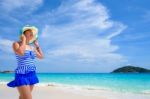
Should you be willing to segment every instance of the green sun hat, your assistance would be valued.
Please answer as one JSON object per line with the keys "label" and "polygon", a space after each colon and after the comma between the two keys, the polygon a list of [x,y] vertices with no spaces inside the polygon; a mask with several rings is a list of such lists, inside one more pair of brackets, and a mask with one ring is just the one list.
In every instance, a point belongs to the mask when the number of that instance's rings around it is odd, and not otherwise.
{"label": "green sun hat", "polygon": [[33,37],[29,42],[30,44],[34,42],[34,41],[38,39],[38,28],[34,26],[27,25],[23,27],[20,32],[20,37],[24,32],[25,31],[30,29],[31,31],[32,29]]}

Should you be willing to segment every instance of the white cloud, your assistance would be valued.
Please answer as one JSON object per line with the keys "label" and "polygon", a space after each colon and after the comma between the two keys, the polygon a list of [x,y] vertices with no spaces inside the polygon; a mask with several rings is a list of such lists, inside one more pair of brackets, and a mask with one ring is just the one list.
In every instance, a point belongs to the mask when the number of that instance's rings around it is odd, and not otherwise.
{"label": "white cloud", "polygon": [[1,45],[0,50],[1,50],[6,53],[12,53],[13,52],[12,49],[12,45],[13,41],[6,39],[0,38],[0,47]]}
{"label": "white cloud", "polygon": [[74,55],[72,56],[78,58],[75,60],[80,61],[96,62],[100,61],[99,62],[105,61],[110,62],[110,63],[114,61],[114,60],[118,62],[119,60],[119,62],[124,60],[122,56],[113,52],[118,49],[118,46],[112,45],[110,44],[110,40],[106,39],[92,39],[94,40],[90,39],[92,40],[87,41],[89,40],[81,41],[83,40],[78,41],[75,43],[70,44],[66,45],[62,45],[64,46],[57,48],[59,49],[51,50],[49,51],[48,55],[52,56],[50,57],[55,57],[64,56],[66,58],[71,58],[68,56]]}
{"label": "white cloud", "polygon": [[[9,12],[14,11],[20,9],[18,10],[23,9],[25,9],[25,11],[29,12],[27,11],[32,11],[36,9],[37,7],[38,6],[42,4],[43,2],[43,0],[2,0],[0,4],[1,6],[5,11],[5,12]],[[23,12],[25,13],[27,12]]]}
{"label": "white cloud", "polygon": [[[48,46],[46,47],[50,49],[46,52],[48,52],[48,56],[51,58],[56,57],[61,57],[70,59],[74,57],[78,61],[95,62],[104,63],[105,65],[109,65],[114,63],[118,63],[118,64],[125,61],[126,60],[124,56],[116,52],[119,48],[119,46],[115,45],[112,44],[112,38],[117,36],[127,27],[123,24],[109,19],[110,18],[109,13],[106,7],[99,3],[98,3],[94,0],[82,0],[80,1],[76,0],[72,0],[74,1],[67,2],[63,2],[61,6],[56,10],[50,13],[55,17],[51,17],[56,21],[52,23],[54,24],[47,24],[43,30],[42,33],[43,43],[42,41],[43,46]],[[49,48],[54,45],[53,49]],[[61,24],[56,23],[61,21]]]}

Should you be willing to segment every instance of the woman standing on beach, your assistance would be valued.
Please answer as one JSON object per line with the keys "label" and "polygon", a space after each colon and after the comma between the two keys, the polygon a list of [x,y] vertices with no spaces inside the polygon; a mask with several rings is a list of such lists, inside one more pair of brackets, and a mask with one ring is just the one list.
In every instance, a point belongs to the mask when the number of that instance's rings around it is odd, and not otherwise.
{"label": "woman standing on beach", "polygon": [[[12,46],[13,48],[14,53],[15,53],[18,65],[16,69],[15,70],[15,79],[7,84],[8,87],[17,87],[17,89],[19,93],[20,94],[19,99],[32,99],[32,93],[31,93],[35,84],[39,83],[39,79],[37,78],[36,71],[36,66],[34,65],[34,61],[35,57],[42,59],[43,58],[43,54],[41,49],[39,45],[37,40],[38,34],[38,29],[36,27],[32,26],[25,26],[24,28],[23,26],[20,37],[20,41],[14,42]],[[33,43],[35,47],[34,47],[29,44]]]}

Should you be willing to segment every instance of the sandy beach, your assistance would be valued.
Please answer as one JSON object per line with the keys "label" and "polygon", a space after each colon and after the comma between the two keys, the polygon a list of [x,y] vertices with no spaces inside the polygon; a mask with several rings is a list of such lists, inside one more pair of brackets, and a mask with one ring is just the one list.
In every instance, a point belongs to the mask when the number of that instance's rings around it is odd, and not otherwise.
{"label": "sandy beach", "polygon": [[[106,99],[101,97],[102,96],[86,96],[86,92],[85,94],[81,94],[77,92],[78,93],[73,93],[72,91],[60,89],[50,86],[46,87],[35,86],[34,88],[33,95],[33,99],[44,99],[42,98],[47,99]],[[16,88],[8,88],[7,86],[4,85],[0,86],[0,97],[4,97],[0,99],[18,99],[17,96],[18,98],[18,93]]]}
{"label": "sandy beach", "polygon": [[[89,90],[81,89],[83,90],[76,88],[78,89],[73,88],[69,88],[53,86],[54,85],[46,86],[42,86],[36,85],[34,88],[33,95],[33,99],[44,99],[42,98],[47,99],[150,99],[150,94],[135,94],[123,93],[119,93],[110,91],[102,90],[97,90],[87,89]],[[16,88],[10,88],[3,84],[4,85],[0,85],[0,97],[3,97],[0,99],[18,99],[18,93]]]}

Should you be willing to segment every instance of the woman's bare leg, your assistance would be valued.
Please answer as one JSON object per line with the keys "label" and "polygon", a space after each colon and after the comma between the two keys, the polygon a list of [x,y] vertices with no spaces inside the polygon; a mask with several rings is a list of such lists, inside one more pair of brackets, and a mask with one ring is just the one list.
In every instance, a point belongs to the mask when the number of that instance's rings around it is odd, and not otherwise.
{"label": "woman's bare leg", "polygon": [[20,95],[19,98],[19,99],[23,99]]}
{"label": "woman's bare leg", "polygon": [[32,93],[34,86],[34,85],[30,85],[30,90]]}
{"label": "woman's bare leg", "polygon": [[20,96],[19,98],[24,99],[32,99],[32,95],[30,90],[30,86],[29,85],[26,85],[18,87],[17,88],[19,92]]}

